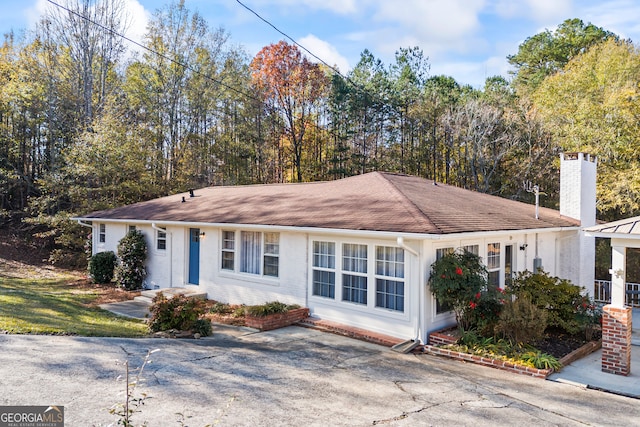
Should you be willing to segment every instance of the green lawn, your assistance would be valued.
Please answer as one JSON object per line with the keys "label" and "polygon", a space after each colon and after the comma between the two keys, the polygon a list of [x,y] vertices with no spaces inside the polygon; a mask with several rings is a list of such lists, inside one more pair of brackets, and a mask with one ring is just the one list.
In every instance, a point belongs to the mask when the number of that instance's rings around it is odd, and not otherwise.
{"label": "green lawn", "polygon": [[88,336],[136,337],[145,335],[148,331],[146,324],[142,321],[120,317],[99,308],[88,307],[86,306],[98,297],[98,292],[90,289],[81,289],[68,285],[74,278],[60,277],[54,279],[22,278],[12,278],[0,277],[0,331],[19,334],[68,334]]}

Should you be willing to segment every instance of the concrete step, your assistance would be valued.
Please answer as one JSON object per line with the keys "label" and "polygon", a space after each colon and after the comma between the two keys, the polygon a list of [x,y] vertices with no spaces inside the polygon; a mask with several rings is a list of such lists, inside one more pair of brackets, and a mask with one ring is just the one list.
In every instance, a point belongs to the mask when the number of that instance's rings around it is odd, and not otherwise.
{"label": "concrete step", "polygon": [[149,297],[144,295],[139,295],[141,296],[135,296],[133,300],[138,302],[145,303],[151,306],[153,297]]}
{"label": "concrete step", "polygon": [[160,289],[146,290],[141,292],[141,296],[135,298],[146,298],[150,301],[161,291],[168,299],[176,295],[183,295],[192,298],[207,299],[207,293],[197,289],[181,288],[162,288]]}

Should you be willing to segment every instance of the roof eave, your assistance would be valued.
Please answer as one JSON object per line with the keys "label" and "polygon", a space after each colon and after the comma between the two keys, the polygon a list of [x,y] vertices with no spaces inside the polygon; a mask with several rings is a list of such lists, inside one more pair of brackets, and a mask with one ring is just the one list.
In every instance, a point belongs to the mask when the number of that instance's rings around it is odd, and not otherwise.
{"label": "roof eave", "polygon": [[377,230],[364,230],[310,227],[232,223],[217,223],[149,220],[113,219],[74,217],[70,220],[111,223],[138,224],[155,224],[162,226],[203,227],[228,228],[241,228],[249,230],[276,230],[294,232],[300,232],[312,234],[346,235],[364,237],[391,238],[403,237],[407,239],[430,240],[447,240],[509,235],[514,234],[548,233],[553,232],[574,231],[581,228],[577,226],[524,229],[517,229],[486,231],[474,231],[455,233],[424,233]]}

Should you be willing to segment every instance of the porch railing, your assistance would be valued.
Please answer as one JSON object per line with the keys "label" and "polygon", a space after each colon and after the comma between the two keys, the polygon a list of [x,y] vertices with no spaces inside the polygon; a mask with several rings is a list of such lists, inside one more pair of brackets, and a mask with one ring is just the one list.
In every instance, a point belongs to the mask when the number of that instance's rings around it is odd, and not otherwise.
{"label": "porch railing", "polygon": [[[606,304],[611,303],[611,281],[600,280],[596,280],[594,288],[594,300],[599,303]],[[640,298],[637,294],[640,289],[640,283],[634,283],[626,282],[627,291],[634,291],[636,294],[625,293],[626,305],[635,308],[640,308]]]}

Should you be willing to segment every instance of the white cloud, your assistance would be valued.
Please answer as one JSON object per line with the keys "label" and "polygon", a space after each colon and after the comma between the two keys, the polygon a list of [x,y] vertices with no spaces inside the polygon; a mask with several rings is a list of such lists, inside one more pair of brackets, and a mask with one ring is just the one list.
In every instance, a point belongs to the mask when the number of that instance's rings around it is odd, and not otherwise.
{"label": "white cloud", "polygon": [[126,13],[128,16],[128,27],[125,35],[129,38],[139,43],[142,43],[143,37],[146,32],[147,25],[151,14],[140,4],[138,0],[124,0],[124,5]]}
{"label": "white cloud", "polygon": [[24,14],[27,20],[27,25],[29,29],[34,29],[36,24],[38,23],[45,12],[54,6],[50,3],[45,0],[37,0],[32,6],[25,9]]}
{"label": "white cloud", "polygon": [[[335,47],[329,43],[316,37],[315,35],[310,34],[297,41],[304,47],[327,63],[332,66],[336,66],[343,74],[349,71],[350,67],[347,59],[339,53]],[[312,62],[317,62],[316,58],[311,57],[303,50],[303,54],[307,55]]]}
{"label": "white cloud", "polygon": [[527,0],[531,17],[538,22],[555,22],[559,20],[562,21],[569,18],[572,9],[571,0]]}
{"label": "white cloud", "polygon": [[469,36],[478,30],[480,26],[478,15],[483,9],[485,5],[485,0],[451,0],[447,1],[433,0],[406,0],[400,8],[396,2],[388,1],[380,1],[376,12],[374,16],[376,20],[401,24],[403,31],[417,34],[420,38],[436,39],[444,41],[457,41],[461,38]]}
{"label": "white cloud", "polygon": [[[357,13],[361,6],[357,4],[359,0],[259,0],[252,3],[258,5],[255,7],[264,9],[269,7],[278,6],[288,8],[310,8],[314,10],[325,10],[342,15]],[[253,8],[252,5],[248,5],[248,6]]]}
{"label": "white cloud", "polygon": [[640,14],[640,3],[634,0],[614,0],[616,1],[599,2],[593,6],[585,8],[583,20],[585,23],[590,22],[595,25],[615,33],[624,38],[630,38],[636,43],[640,41],[640,22],[637,18]]}

